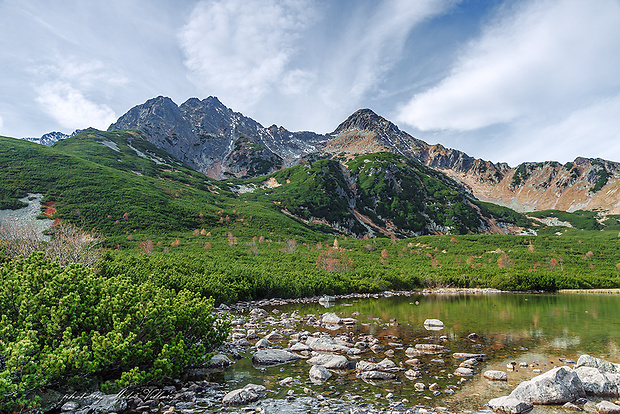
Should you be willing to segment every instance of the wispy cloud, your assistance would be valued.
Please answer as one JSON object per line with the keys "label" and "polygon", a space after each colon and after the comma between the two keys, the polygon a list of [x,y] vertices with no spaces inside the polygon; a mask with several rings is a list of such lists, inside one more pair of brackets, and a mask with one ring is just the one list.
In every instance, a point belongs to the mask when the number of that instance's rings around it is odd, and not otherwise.
{"label": "wispy cloud", "polygon": [[222,0],[218,1],[202,1],[196,5],[178,37],[185,55],[185,63],[190,72],[190,77],[203,93],[224,96],[228,104],[243,109],[254,104],[284,76],[296,76],[294,72],[287,73],[287,67],[293,57],[299,50],[295,45],[300,33],[312,23],[314,13],[310,2],[305,0],[276,1]]}
{"label": "wispy cloud", "polygon": [[519,123],[526,122],[537,127],[563,121],[576,111],[588,112],[582,105],[594,102],[620,86],[620,37],[617,32],[620,25],[620,3],[613,0],[602,0],[592,3],[575,0],[554,1],[531,1],[515,3],[502,8],[494,20],[482,31],[481,35],[470,43],[456,61],[449,76],[427,91],[417,94],[400,111],[398,119],[421,130],[450,130],[463,131],[474,130],[496,124]]}
{"label": "wispy cloud", "polygon": [[414,2],[407,0],[390,0],[385,2],[368,4],[358,10],[341,23],[342,36],[334,41],[334,45],[331,49],[331,59],[326,65],[322,74],[327,81],[322,85],[321,90],[324,102],[329,105],[356,104],[370,92],[379,90],[382,82],[397,61],[403,58],[403,49],[408,36],[414,27],[447,11],[459,1],[452,0],[422,0]]}
{"label": "wispy cloud", "polygon": [[43,64],[30,68],[31,72],[41,79],[52,79],[65,82],[68,82],[81,89],[85,89],[106,86],[114,86],[126,84],[129,80],[119,72],[111,69],[100,60],[89,60],[85,61],[71,56],[62,56],[55,52],[52,63]]}

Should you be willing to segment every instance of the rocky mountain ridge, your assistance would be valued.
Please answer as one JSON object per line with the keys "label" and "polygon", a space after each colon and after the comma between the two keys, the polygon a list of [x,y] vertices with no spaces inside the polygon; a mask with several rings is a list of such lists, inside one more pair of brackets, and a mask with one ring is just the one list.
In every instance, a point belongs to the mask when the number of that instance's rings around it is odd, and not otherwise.
{"label": "rocky mountain ridge", "polygon": [[111,125],[109,130],[139,129],[148,140],[195,169],[213,178],[250,178],[268,174],[299,163],[308,158],[325,157],[337,158],[343,161],[365,154],[387,152],[400,155],[442,172],[461,183],[479,199],[510,207],[519,211],[554,209],[573,211],[581,209],[601,209],[615,214],[620,213],[620,203],[617,198],[620,182],[620,163],[598,159],[577,158],[574,162],[562,165],[556,162],[524,163],[516,167],[475,158],[461,151],[447,148],[439,144],[429,144],[412,136],[369,109],[358,110],[337,127],[332,133],[323,135],[308,131],[294,132],[274,125],[266,128],[254,120],[228,108],[213,96],[202,100],[193,97],[178,107],[170,98],[159,96],[133,108]]}
{"label": "rocky mountain ridge", "polygon": [[521,212],[555,209],[568,211],[600,209],[611,214],[620,214],[620,163],[605,160],[579,157],[573,162],[562,164],[552,161],[538,163],[528,162],[512,167],[505,163],[496,163],[474,158],[461,151],[446,148],[439,144],[429,144],[413,137],[368,109],[363,109],[353,114],[333,132],[323,151],[333,154],[345,153],[351,156],[362,153],[385,151],[403,155],[444,173],[464,185],[480,200],[506,206]]}
{"label": "rocky mountain ridge", "polygon": [[193,97],[178,107],[170,98],[159,96],[133,108],[111,125],[108,130],[136,129],[141,131],[148,140],[198,171],[213,178],[248,178],[266,174],[294,164],[303,156],[316,151],[318,145],[325,141],[325,136],[309,132],[290,132],[282,127],[272,126],[266,129],[256,121],[226,107],[215,97],[209,97],[201,101]]}
{"label": "rocky mountain ridge", "polygon": [[47,133],[42,136],[38,138],[34,137],[26,137],[22,138],[23,140],[47,146],[51,146],[58,141],[61,140],[72,137],[78,134],[83,130],[78,129],[70,134],[66,134],[61,132],[55,131]]}

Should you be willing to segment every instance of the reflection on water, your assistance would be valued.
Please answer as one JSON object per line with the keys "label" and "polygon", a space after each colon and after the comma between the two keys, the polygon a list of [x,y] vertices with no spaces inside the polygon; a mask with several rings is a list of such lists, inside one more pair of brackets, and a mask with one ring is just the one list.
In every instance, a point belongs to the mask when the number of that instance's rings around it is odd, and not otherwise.
{"label": "reflection on water", "polygon": [[[356,325],[342,328],[330,335],[346,333],[352,338],[369,333],[379,338],[385,349],[395,350],[391,360],[404,366],[406,348],[419,343],[441,343],[451,350],[447,354],[421,356],[423,378],[409,381],[401,372],[397,381],[374,382],[358,380],[353,371],[338,372],[324,385],[313,385],[308,382],[308,366],[303,360],[282,366],[256,369],[248,358],[243,359],[223,373],[221,381],[234,383],[229,388],[234,389],[248,382],[263,383],[279,396],[285,397],[287,390],[278,385],[279,380],[290,376],[298,380],[293,390],[300,395],[305,387],[329,397],[348,399],[360,397],[381,407],[389,405],[386,395],[391,392],[396,400],[406,399],[409,406],[420,404],[445,406],[456,412],[465,410],[480,411],[490,398],[508,394],[519,382],[564,363],[564,359],[575,360],[584,353],[617,362],[620,355],[618,345],[620,334],[620,295],[520,294],[462,294],[417,294],[384,298],[357,300],[337,300],[328,312],[336,312],[341,318],[354,317],[359,321]],[[482,365],[476,368],[476,376],[465,381],[452,374],[461,361],[451,357],[454,352],[483,353],[488,357]],[[508,373],[509,381],[500,383],[487,381],[481,374],[488,369],[507,371],[506,365],[513,361],[528,364]],[[317,303],[277,307],[282,314],[296,311],[301,315],[313,314],[317,317],[328,311]],[[435,396],[430,390],[416,391],[413,386],[415,382],[438,383],[441,390],[454,389],[456,394]],[[438,319],[445,324],[442,330],[429,330],[423,325],[426,319]],[[367,352],[361,355],[361,359],[378,362],[387,356],[382,352],[378,353]],[[317,330],[300,324],[295,330]],[[477,340],[467,337],[476,332]]]}

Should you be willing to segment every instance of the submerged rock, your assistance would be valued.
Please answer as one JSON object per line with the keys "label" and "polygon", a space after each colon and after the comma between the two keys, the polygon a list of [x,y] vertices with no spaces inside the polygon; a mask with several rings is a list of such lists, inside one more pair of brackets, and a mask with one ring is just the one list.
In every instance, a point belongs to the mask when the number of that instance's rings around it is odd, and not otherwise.
{"label": "submerged rock", "polygon": [[331,352],[335,353],[338,352],[347,353],[350,349],[350,347],[344,345],[334,340],[328,336],[322,336],[318,338],[308,338],[306,343],[313,351],[322,352]]}
{"label": "submerged rock", "polygon": [[504,396],[497,398],[493,399],[488,402],[489,407],[495,412],[507,413],[512,414],[519,414],[527,412],[532,410],[533,406],[531,403],[519,400],[513,397],[509,396]]}
{"label": "submerged rock", "polygon": [[332,375],[326,368],[320,365],[316,365],[312,366],[309,372],[309,377],[312,382],[316,383],[320,383],[325,381],[329,379]]}
{"label": "submerged rock", "polygon": [[453,356],[456,359],[467,359],[465,360],[472,359],[477,359],[475,360],[481,361],[485,359],[487,354],[462,353],[454,353]]}
{"label": "submerged rock", "polygon": [[390,372],[376,371],[365,371],[361,373],[360,378],[370,380],[392,380],[396,378],[395,374]]}
{"label": "submerged rock", "polygon": [[252,361],[255,365],[276,365],[291,362],[302,358],[298,355],[293,353],[282,349],[261,349],[254,354]]}
{"label": "submerged rock", "polygon": [[507,373],[502,371],[492,370],[488,370],[484,372],[483,376],[488,379],[494,381],[507,381],[508,379]]}
{"label": "submerged rock", "polygon": [[448,352],[449,350],[445,347],[441,345],[435,344],[416,344],[415,347],[416,350],[421,351],[425,353],[439,353]]}

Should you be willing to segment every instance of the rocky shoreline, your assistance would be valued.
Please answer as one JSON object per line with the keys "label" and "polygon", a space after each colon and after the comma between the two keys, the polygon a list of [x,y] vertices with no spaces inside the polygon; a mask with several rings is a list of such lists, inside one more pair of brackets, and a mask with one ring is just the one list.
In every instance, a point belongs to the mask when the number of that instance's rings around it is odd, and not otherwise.
{"label": "rocky shoreline", "polygon": [[[416,414],[458,412],[440,405],[443,398],[458,393],[471,378],[481,376],[491,383],[507,381],[506,372],[515,368],[516,362],[502,370],[480,370],[487,354],[480,352],[450,352],[449,338],[439,334],[414,344],[404,344],[397,338],[385,338],[355,330],[360,322],[352,317],[342,317],[327,310],[318,315],[281,312],[278,307],[293,304],[319,302],[328,309],[336,297],[317,297],[290,300],[273,299],[218,306],[217,311],[221,316],[231,315],[232,330],[228,341],[212,359],[208,367],[187,371],[187,378],[157,387],[141,387],[123,390],[119,394],[106,396],[100,393],[63,396],[55,411],[70,414],[113,413],[166,413],[179,412],[189,414],[204,412],[263,413],[293,414],[300,413],[405,413]],[[606,395],[620,397],[620,372],[603,370],[618,369],[617,365],[583,355],[574,368],[567,366],[575,361],[565,361],[565,366],[552,368],[536,377],[519,385],[509,396],[493,399],[487,404],[493,411],[519,414],[532,409],[532,404],[567,403],[566,410],[580,410],[589,400],[584,400],[587,396],[598,397]],[[304,374],[279,378],[278,382],[269,386],[247,380],[225,385],[207,380],[212,373],[223,371],[236,361],[250,358],[253,366],[260,370],[294,365],[303,369]],[[326,392],[324,387],[336,382],[344,375],[384,388],[386,392],[369,397],[355,387],[337,396]],[[495,290],[450,290],[411,292],[385,292],[381,294],[343,295],[338,300],[350,300],[421,294],[484,294],[500,292]],[[531,396],[537,388],[544,395],[552,384],[565,385],[568,377],[572,379],[572,391],[561,399],[537,399]],[[416,394],[407,399],[389,392],[393,384],[412,383]],[[427,319],[424,327],[430,331],[444,327],[441,320]],[[427,374],[429,364],[445,366],[440,377]],[[472,332],[467,338],[475,348],[478,335]]]}

